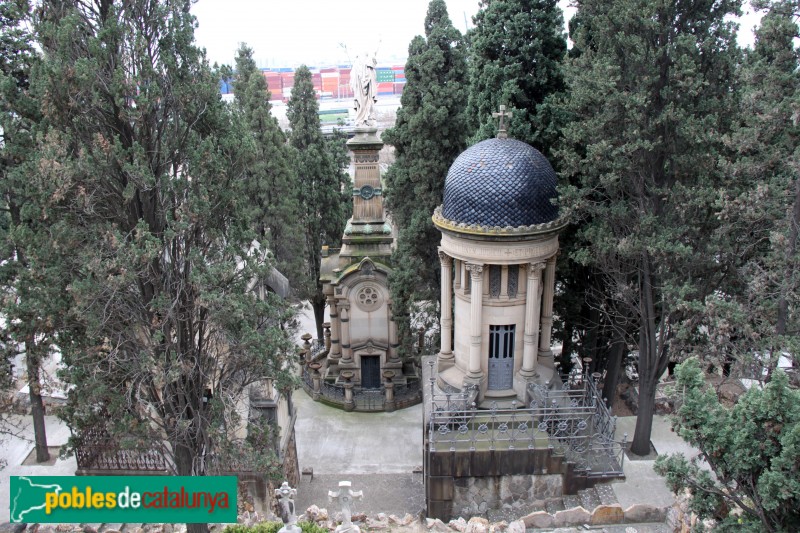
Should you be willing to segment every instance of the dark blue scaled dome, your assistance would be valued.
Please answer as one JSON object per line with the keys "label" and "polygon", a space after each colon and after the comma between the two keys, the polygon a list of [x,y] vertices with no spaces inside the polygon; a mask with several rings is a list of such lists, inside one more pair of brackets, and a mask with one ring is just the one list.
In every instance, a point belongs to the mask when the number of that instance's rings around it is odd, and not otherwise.
{"label": "dark blue scaled dome", "polygon": [[452,222],[495,227],[515,227],[536,225],[553,221],[558,217],[558,208],[550,201],[556,197],[557,176],[550,163],[538,150],[523,142],[513,139],[499,139],[495,138],[482,141],[464,151],[451,166],[445,181],[442,216]]}

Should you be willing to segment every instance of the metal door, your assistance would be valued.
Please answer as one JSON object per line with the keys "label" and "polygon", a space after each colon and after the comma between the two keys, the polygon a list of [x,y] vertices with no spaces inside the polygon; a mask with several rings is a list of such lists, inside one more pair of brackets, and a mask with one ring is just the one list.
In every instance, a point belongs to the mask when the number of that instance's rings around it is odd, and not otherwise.
{"label": "metal door", "polygon": [[488,373],[488,390],[499,390],[510,389],[513,387],[514,349],[514,343],[515,325],[490,325],[489,346]]}
{"label": "metal door", "polygon": [[380,368],[380,356],[361,356],[361,386],[365,389],[377,389],[381,387]]}

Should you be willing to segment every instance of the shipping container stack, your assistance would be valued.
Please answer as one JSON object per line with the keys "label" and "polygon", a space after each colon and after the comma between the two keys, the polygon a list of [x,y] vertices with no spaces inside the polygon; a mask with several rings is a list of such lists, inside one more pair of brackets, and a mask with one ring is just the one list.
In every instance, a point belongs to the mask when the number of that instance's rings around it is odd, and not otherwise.
{"label": "shipping container stack", "polygon": [[[312,68],[312,82],[317,98],[336,98],[340,99],[353,98],[353,92],[350,85],[351,71],[351,65],[339,65],[334,67]],[[289,67],[261,69],[271,95],[271,100],[282,100],[286,103],[291,96],[291,92],[294,85],[294,69]],[[377,96],[401,95],[406,82],[404,66],[376,67]],[[221,80],[220,85],[220,94],[233,94],[232,80]]]}
{"label": "shipping container stack", "polygon": [[377,86],[377,92],[378,96],[385,96],[394,94],[393,86],[394,82],[394,72],[391,68],[383,67],[376,68]]}
{"label": "shipping container stack", "polygon": [[392,69],[394,73],[394,79],[393,90],[395,95],[402,95],[403,90],[405,86],[406,80],[404,70],[404,66],[393,66]]}
{"label": "shipping container stack", "polygon": [[338,98],[339,78],[339,72],[337,68],[333,67],[322,68],[320,72],[321,80],[321,97],[326,98]]}
{"label": "shipping container stack", "polygon": [[350,74],[352,68],[348,65],[344,66],[340,65],[338,68],[339,73],[338,98],[353,98],[353,92],[350,83],[351,79]]}
{"label": "shipping container stack", "polygon": [[262,72],[265,78],[267,85],[267,87],[271,94],[271,99],[276,100],[282,100],[283,93],[282,91],[283,87],[280,72],[268,70],[263,70]]}

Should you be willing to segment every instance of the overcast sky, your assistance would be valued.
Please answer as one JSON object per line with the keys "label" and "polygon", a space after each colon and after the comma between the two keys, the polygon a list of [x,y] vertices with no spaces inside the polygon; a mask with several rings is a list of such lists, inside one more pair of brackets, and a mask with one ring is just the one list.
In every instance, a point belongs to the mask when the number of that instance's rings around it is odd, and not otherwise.
{"label": "overcast sky", "polygon": [[[210,62],[233,64],[235,52],[240,42],[244,42],[254,49],[254,57],[260,67],[309,65],[318,66],[349,63],[348,54],[341,45],[347,45],[350,57],[378,49],[377,59],[381,63],[403,63],[409,43],[414,36],[424,34],[424,20],[429,0],[199,0],[192,8],[199,26],[196,32],[197,43],[206,50]],[[472,27],[472,17],[478,10],[478,0],[446,0],[449,14],[454,25],[463,33],[466,27]],[[752,42],[752,28],[758,18],[746,14],[740,29],[740,44],[747,45]],[[573,10],[567,7],[569,1],[561,0],[562,9],[566,7],[566,17],[571,16]]]}

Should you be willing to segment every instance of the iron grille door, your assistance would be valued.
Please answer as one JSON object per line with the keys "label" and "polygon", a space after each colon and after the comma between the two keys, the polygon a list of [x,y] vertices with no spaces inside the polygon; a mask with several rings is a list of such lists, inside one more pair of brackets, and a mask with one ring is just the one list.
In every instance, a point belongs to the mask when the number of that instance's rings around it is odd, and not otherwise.
{"label": "iron grille door", "polygon": [[513,365],[515,325],[490,325],[489,346],[488,381],[488,389],[493,390],[498,390],[511,389],[513,386]]}
{"label": "iron grille door", "polygon": [[365,389],[377,389],[381,387],[380,370],[380,356],[361,356],[361,386]]}

